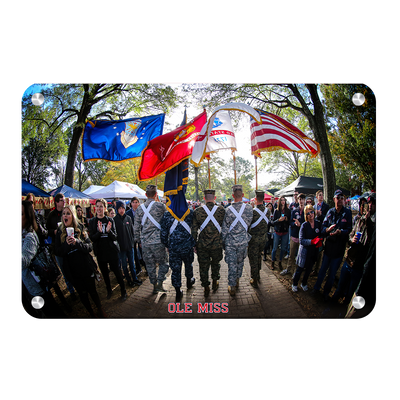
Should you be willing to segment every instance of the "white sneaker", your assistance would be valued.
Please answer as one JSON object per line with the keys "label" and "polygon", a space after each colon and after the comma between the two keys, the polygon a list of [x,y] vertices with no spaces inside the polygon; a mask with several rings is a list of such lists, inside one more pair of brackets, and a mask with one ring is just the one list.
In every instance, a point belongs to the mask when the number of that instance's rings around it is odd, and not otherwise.
{"label": "white sneaker", "polygon": [[307,285],[303,286],[301,283],[300,285],[303,290],[303,291],[307,291],[308,290],[308,286]]}
{"label": "white sneaker", "polygon": [[289,272],[288,271],[287,269],[283,269],[285,270],[281,271],[280,275],[285,275]]}
{"label": "white sneaker", "polygon": [[298,291],[298,287],[293,285],[292,283],[292,290],[293,292],[297,292]]}

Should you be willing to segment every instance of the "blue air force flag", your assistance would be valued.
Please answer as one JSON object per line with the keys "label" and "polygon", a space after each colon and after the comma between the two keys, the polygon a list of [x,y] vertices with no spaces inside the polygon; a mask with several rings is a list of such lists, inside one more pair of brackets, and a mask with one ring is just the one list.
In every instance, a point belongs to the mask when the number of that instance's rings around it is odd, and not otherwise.
{"label": "blue air force flag", "polygon": [[88,121],[86,125],[82,139],[82,157],[84,161],[100,159],[111,161],[120,161],[140,157],[142,152],[147,146],[149,141],[161,135],[163,130],[165,114],[156,115],[115,121],[100,120]]}

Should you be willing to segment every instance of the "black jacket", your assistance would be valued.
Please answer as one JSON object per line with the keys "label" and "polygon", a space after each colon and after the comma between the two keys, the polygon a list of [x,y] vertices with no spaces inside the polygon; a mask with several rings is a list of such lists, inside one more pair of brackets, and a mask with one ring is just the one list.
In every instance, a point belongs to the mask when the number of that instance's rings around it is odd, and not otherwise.
{"label": "black jacket", "polygon": [[[59,256],[63,258],[63,269],[67,279],[73,283],[83,278],[86,278],[92,276],[94,271],[89,259],[90,255],[89,254],[92,249],[92,244],[89,238],[84,239],[82,235],[79,239],[75,231],[74,236],[77,240],[75,245],[71,245],[67,244],[66,240],[61,244],[61,230],[58,229],[55,240],[55,253]],[[84,228],[83,225],[79,224],[79,228],[82,232]]]}
{"label": "black jacket", "polygon": [[117,240],[120,246],[120,251],[126,251],[132,249],[134,245],[134,241],[133,224],[131,217],[126,214],[126,213],[122,216],[118,213],[114,218],[117,234]]}
{"label": "black jacket", "polygon": [[276,233],[284,233],[289,231],[289,226],[291,217],[291,213],[289,209],[287,208],[286,208],[284,213],[287,219],[283,221],[279,221],[279,219],[282,215],[281,211],[278,209],[274,210],[273,223],[274,229]]}
{"label": "black jacket", "polygon": [[[117,234],[114,221],[111,217],[105,216],[101,219],[95,217],[90,220],[89,225],[89,236],[93,244],[93,249],[96,257],[105,258],[112,256],[118,255],[118,250],[114,243],[117,239]],[[99,221],[101,221],[103,226],[103,232],[99,232],[97,226]],[[109,221],[113,224],[108,234],[106,231],[106,227]]]}

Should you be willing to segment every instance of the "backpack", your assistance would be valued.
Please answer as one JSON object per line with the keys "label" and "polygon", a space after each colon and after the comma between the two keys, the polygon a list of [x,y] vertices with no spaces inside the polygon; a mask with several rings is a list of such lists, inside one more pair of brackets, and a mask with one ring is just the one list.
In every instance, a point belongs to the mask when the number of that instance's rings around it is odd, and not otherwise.
{"label": "backpack", "polygon": [[53,259],[47,246],[45,244],[44,246],[40,246],[38,250],[29,267],[40,279],[40,285],[44,288],[50,288],[54,282],[58,281],[61,277],[61,273],[58,266]]}

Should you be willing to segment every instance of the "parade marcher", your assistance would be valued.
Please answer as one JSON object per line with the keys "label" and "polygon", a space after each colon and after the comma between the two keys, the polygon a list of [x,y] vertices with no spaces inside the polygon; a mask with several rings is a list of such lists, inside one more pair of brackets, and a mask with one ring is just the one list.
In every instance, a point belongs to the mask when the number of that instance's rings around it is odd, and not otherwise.
{"label": "parade marcher", "polygon": [[105,215],[107,204],[106,200],[102,199],[96,199],[96,216],[89,221],[89,234],[90,238],[93,243],[94,250],[101,273],[102,273],[107,290],[107,299],[110,299],[112,295],[112,289],[109,275],[108,264],[110,269],[114,274],[120,287],[122,300],[126,300],[127,295],[123,278],[119,265],[119,258],[118,256],[119,248],[117,240],[117,233],[115,227],[115,223],[113,219]]}
{"label": "parade marcher", "polygon": [[[166,292],[163,286],[169,267],[167,260],[166,250],[165,246],[161,241],[160,232],[161,228],[160,223],[163,216],[166,211],[166,206],[158,200],[157,189],[155,185],[147,185],[146,192],[147,200],[137,208],[134,223],[134,240],[141,246],[143,256],[150,282],[154,287],[153,293]],[[156,274],[156,264],[159,264],[158,274]]]}
{"label": "parade marcher", "polygon": [[[119,255],[124,274],[129,286],[141,285],[142,281],[137,278],[135,269],[133,244],[134,240],[133,223],[130,217],[125,212],[125,204],[121,201],[117,201],[116,205],[118,214],[114,218],[117,234],[117,239],[120,248]],[[131,274],[131,278],[127,266],[127,265],[128,263]]]}
{"label": "parade marcher", "polygon": [[182,283],[181,273],[182,269],[182,263],[184,263],[187,289],[191,288],[195,282],[193,274],[194,249],[195,241],[191,234],[191,229],[193,221],[193,210],[188,209],[189,213],[181,220],[176,219],[168,209],[163,216],[160,223],[161,229],[160,233],[161,241],[168,250],[169,256],[169,265],[172,272],[171,277],[171,281],[176,293],[176,302],[178,302],[182,299],[183,293],[181,289]]}
{"label": "parade marcher", "polygon": [[311,205],[304,206],[304,218],[307,220],[301,224],[299,235],[300,243],[296,260],[297,267],[293,279],[292,290],[296,292],[298,289],[298,283],[303,272],[304,272],[301,287],[304,292],[308,290],[307,282],[313,265],[317,256],[320,246],[322,246],[321,226],[320,222],[315,219],[315,211]]}
{"label": "parade marcher", "polygon": [[254,287],[258,287],[258,282],[260,278],[261,263],[262,259],[261,254],[264,248],[266,241],[268,226],[269,225],[270,209],[265,207],[263,203],[264,201],[264,191],[260,190],[255,190],[256,198],[256,205],[253,211],[253,216],[249,230],[249,234],[252,236],[248,246],[248,255],[250,266],[251,275],[250,284]]}
{"label": "parade marcher", "polygon": [[253,208],[248,204],[243,203],[242,199],[244,195],[242,189],[242,185],[235,185],[232,187],[234,203],[227,208],[222,226],[221,235],[223,246],[225,250],[225,260],[228,265],[228,291],[232,297],[234,296],[239,286],[239,279],[241,278],[245,259],[247,255],[248,245],[251,238],[248,229],[251,223],[253,216]]}
{"label": "parade marcher", "polygon": [[344,195],[342,191],[339,189],[334,192],[334,198],[335,206],[328,211],[326,216],[322,225],[322,233],[325,238],[325,246],[323,259],[316,283],[313,290],[313,293],[319,292],[323,281],[327,272],[329,271],[327,280],[325,284],[323,293],[325,301],[329,299],[329,294],[332,288],[337,271],[343,258],[349,234],[352,228],[352,218],[351,211],[343,206]]}
{"label": "parade marcher", "polygon": [[92,244],[83,225],[78,222],[74,205],[68,205],[63,209],[62,216],[62,223],[57,232],[55,250],[57,254],[63,258],[63,263],[65,272],[69,280],[73,283],[77,290],[81,301],[91,316],[95,318],[95,314],[90,303],[89,294],[97,308],[99,316],[105,317],[99,296],[96,289],[94,262],[89,254],[93,248]]}
{"label": "parade marcher", "polygon": [[276,254],[279,244],[281,244],[280,258],[279,265],[280,270],[282,270],[282,260],[286,252],[287,247],[289,238],[289,227],[290,219],[291,215],[286,202],[286,198],[284,196],[280,196],[278,203],[278,207],[275,211],[273,216],[274,234],[274,242],[273,249],[271,257],[272,261],[271,265],[271,269],[274,270],[275,266]]}
{"label": "parade marcher", "polygon": [[281,274],[282,275],[288,274],[294,265],[297,254],[299,247],[299,234],[300,228],[303,222],[305,222],[305,216],[304,212],[305,200],[306,196],[302,192],[298,196],[298,202],[299,206],[291,211],[290,226],[290,242],[291,240],[289,260],[287,268],[282,271]]}
{"label": "parade marcher", "polygon": [[230,198],[227,199],[228,202],[225,206],[225,208],[228,208],[231,204],[232,206],[232,199]]}
{"label": "parade marcher", "polygon": [[204,294],[206,298],[209,294],[210,290],[209,271],[211,265],[212,288],[215,292],[218,289],[220,276],[220,262],[223,258],[223,253],[221,235],[221,229],[225,214],[225,209],[222,204],[219,206],[215,205],[215,190],[207,189],[204,192],[204,199],[206,204],[194,211],[193,225],[191,231],[193,237],[195,241],[195,248],[199,265],[201,284],[204,288]]}

